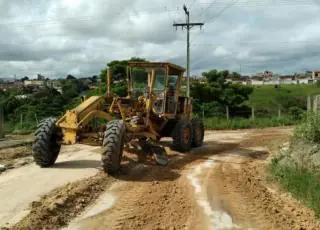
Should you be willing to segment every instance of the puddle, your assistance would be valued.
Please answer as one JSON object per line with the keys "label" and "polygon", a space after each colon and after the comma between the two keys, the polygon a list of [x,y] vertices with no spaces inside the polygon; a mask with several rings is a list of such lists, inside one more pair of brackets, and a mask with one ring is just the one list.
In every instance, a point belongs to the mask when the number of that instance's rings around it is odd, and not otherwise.
{"label": "puddle", "polygon": [[208,169],[214,167],[215,162],[213,157],[203,163],[190,170],[190,172],[187,177],[194,189],[195,197],[197,203],[203,210],[205,214],[209,219],[211,229],[219,230],[226,229],[238,228],[238,226],[234,224],[232,218],[225,212],[221,210],[214,210],[209,201],[207,195],[204,191],[206,191],[202,187],[200,178],[205,178],[201,174],[203,173],[204,169]]}
{"label": "puddle", "polygon": [[98,199],[98,200],[95,205],[82,216],[82,219],[84,219],[97,215],[102,212],[108,209],[112,208],[115,203],[117,199],[115,196],[108,192],[104,194]]}

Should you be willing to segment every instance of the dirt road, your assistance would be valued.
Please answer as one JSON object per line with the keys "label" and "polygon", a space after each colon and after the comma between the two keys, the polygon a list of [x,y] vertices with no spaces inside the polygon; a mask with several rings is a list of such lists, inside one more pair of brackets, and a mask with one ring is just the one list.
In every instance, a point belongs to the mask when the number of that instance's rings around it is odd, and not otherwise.
{"label": "dirt road", "polygon": [[33,163],[16,169],[11,170],[0,175],[0,226],[9,226],[19,221],[23,217],[29,213],[30,209],[30,204],[34,201],[38,200],[40,196],[49,192],[53,189],[66,184],[66,183],[74,181],[94,175],[98,172],[99,163],[100,161],[99,148],[95,147],[77,145],[75,146],[67,146],[63,149],[55,166],[51,168],[40,168]]}
{"label": "dirt road", "polygon": [[[14,229],[24,229],[30,226],[49,229],[61,227],[65,229],[319,229],[314,213],[292,198],[279,190],[277,186],[268,181],[265,169],[270,157],[278,151],[280,145],[287,141],[292,129],[288,128],[271,128],[273,129],[207,132],[205,138],[205,145],[186,154],[169,151],[171,161],[169,165],[165,167],[147,164],[135,164],[127,162],[123,164],[121,172],[113,177],[94,176],[99,171],[95,168],[99,165],[99,156],[97,148],[81,146],[77,149],[65,149],[56,167],[48,169],[40,169],[34,165],[15,169],[6,174],[0,175],[0,197],[7,197],[8,201],[0,199],[1,226],[8,220],[12,221],[17,220],[29,206],[32,201],[38,200],[40,196],[59,186],[63,187],[51,192],[32,207],[32,212],[15,226]],[[90,180],[85,179],[67,186],[62,186],[68,182],[84,178],[92,176]],[[87,199],[95,192],[102,195]],[[54,208],[46,208],[54,204]]]}

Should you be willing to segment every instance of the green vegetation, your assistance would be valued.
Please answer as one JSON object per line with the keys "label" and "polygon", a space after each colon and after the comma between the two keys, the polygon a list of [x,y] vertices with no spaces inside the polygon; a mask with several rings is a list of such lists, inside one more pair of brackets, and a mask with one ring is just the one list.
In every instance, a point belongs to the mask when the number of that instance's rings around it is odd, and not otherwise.
{"label": "green vegetation", "polygon": [[[63,93],[61,94],[55,89],[50,87],[46,87],[35,92],[30,91],[28,88],[24,88],[20,91],[12,91],[4,93],[4,91],[0,96],[0,108],[3,108],[5,123],[5,132],[29,132],[35,129],[37,122],[46,117],[57,117],[62,115],[67,108],[68,110],[70,104],[74,105],[77,97],[83,92],[89,89],[88,86],[81,81],[69,75],[66,80],[62,80],[61,82]],[[25,95],[25,98],[20,98],[16,95]]]}
{"label": "green vegetation", "polygon": [[304,118],[302,123],[295,128],[294,134],[291,138],[287,149],[282,149],[279,156],[275,157],[270,163],[269,170],[273,179],[279,181],[282,188],[288,191],[299,200],[303,201],[306,205],[314,210],[318,217],[320,217],[320,137],[320,115],[310,113]]}
{"label": "green vegetation", "polygon": [[229,112],[231,117],[249,117],[251,113],[251,109],[244,104],[249,98],[250,94],[254,91],[252,87],[236,84],[227,83],[225,80],[229,73],[227,70],[223,71],[211,70],[208,72],[204,72],[203,75],[206,81],[202,83],[198,82],[191,85],[191,96],[194,102],[193,105],[193,109],[195,113],[204,113],[206,117],[219,116],[217,117],[225,116],[226,105],[229,107]]}
{"label": "green vegetation", "polygon": [[244,118],[235,118],[228,120],[225,118],[217,117],[209,118],[205,118],[204,121],[206,129],[213,129],[217,130],[230,129],[237,129],[258,128],[274,127],[283,126],[294,125],[298,122],[291,116],[284,116],[280,118],[274,117],[264,117],[256,118],[255,120]]}
{"label": "green vegetation", "polygon": [[306,85],[302,84],[300,85],[281,85],[280,87],[276,87],[272,85],[258,86],[254,87],[253,93],[249,96],[249,101],[245,103],[250,106],[255,108],[257,114],[261,114],[276,115],[278,110],[279,106],[284,113],[290,113],[290,108],[295,107],[306,111],[307,105],[307,96],[312,95],[320,94],[320,87],[317,85]]}
{"label": "green vegetation", "polygon": [[[237,84],[233,84],[226,82],[226,76],[239,79],[240,75],[236,72],[230,73],[226,70],[220,71],[214,69],[203,73],[204,81],[200,82],[195,82],[191,84],[191,96],[193,99],[193,110],[196,115],[205,117],[206,128],[215,129],[260,128],[273,126],[292,125],[297,123],[301,120],[305,113],[307,105],[307,96],[310,95],[320,94],[320,85],[288,85],[279,87],[271,86],[261,86],[253,87]],[[5,119],[6,122],[5,127],[7,132],[16,131],[33,130],[37,122],[45,117],[52,116],[59,117],[68,109],[75,108],[81,101],[81,96],[103,95],[106,91],[106,75],[109,67],[113,72],[111,89],[114,94],[121,96],[127,96],[127,82],[126,78],[128,61],[146,61],[143,59],[134,57],[129,60],[115,60],[108,63],[105,68],[101,70],[100,76],[102,83],[98,84],[96,75],[91,78],[91,86],[95,89],[89,89],[87,81],[78,79],[69,74],[64,80],[61,80],[62,94],[51,88],[45,88],[35,93],[31,90],[26,88],[21,91],[0,92],[0,107],[4,109]],[[159,77],[154,89],[162,88],[163,83]],[[250,120],[252,107],[255,107],[255,120]],[[186,90],[186,82],[182,81],[182,95]],[[15,97],[22,94],[27,94],[28,98],[23,99]],[[228,107],[230,120],[226,121],[226,107]],[[281,108],[281,117],[278,119],[278,109]],[[173,75],[169,80],[170,83],[174,83]],[[141,81],[136,81],[137,84],[140,88]],[[144,78],[145,74],[137,77]]]}
{"label": "green vegetation", "polygon": [[319,182],[320,176],[319,172],[316,172],[304,169],[302,170],[298,170],[293,168],[285,167],[279,167],[277,159],[271,162],[270,170],[272,173],[273,177],[279,181],[282,188],[290,192],[293,196],[299,200],[303,201],[305,205],[314,210],[318,218],[320,217],[320,184]]}

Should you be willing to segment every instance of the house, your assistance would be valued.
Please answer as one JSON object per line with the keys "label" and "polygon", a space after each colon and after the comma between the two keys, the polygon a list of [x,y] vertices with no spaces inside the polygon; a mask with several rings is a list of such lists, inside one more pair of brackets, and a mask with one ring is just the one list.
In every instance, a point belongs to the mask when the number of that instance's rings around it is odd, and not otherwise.
{"label": "house", "polygon": [[297,79],[297,84],[313,84],[313,80],[308,78],[303,78],[305,79]]}
{"label": "house", "polygon": [[265,83],[261,80],[252,79],[248,81],[248,85],[262,85]]}
{"label": "house", "polygon": [[45,80],[25,80],[24,82],[24,86],[28,87],[27,86],[39,87],[43,87],[47,86],[47,81]]}
{"label": "house", "polygon": [[4,81],[0,82],[0,89],[3,89],[1,90],[6,91],[10,89],[19,89],[23,87],[23,83],[22,81],[14,80],[7,80],[9,81]]}
{"label": "house", "polygon": [[312,79],[313,81],[317,81],[320,80],[320,70],[313,70],[312,73]]}
{"label": "house", "polygon": [[292,75],[280,75],[279,80],[281,85],[296,84],[297,84],[297,80],[294,79],[296,78]]}
{"label": "house", "polygon": [[266,70],[267,71],[264,71],[263,75],[265,80],[270,79],[272,79],[273,75],[274,74],[270,71]]}
{"label": "house", "polygon": [[280,81],[278,80],[267,80],[269,81],[264,81],[264,85],[279,85],[280,83]]}

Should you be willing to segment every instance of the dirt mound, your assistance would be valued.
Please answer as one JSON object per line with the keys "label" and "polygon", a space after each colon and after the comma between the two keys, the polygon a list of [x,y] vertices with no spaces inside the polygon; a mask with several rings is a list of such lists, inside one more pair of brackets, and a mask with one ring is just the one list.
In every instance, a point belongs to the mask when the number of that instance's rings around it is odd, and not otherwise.
{"label": "dirt mound", "polygon": [[22,146],[18,147],[10,148],[0,149],[0,163],[3,163],[11,161],[11,160],[23,157],[30,156],[32,153],[31,146]]}
{"label": "dirt mound", "polygon": [[9,169],[20,167],[27,164],[33,162],[31,146],[22,146],[18,147],[6,148],[0,149],[0,163],[3,167],[3,168],[0,173]]}
{"label": "dirt mound", "polygon": [[60,188],[54,190],[44,196],[38,201],[33,202],[31,212],[27,216],[10,229],[58,229],[61,227],[66,225],[71,219],[75,217],[90,203],[99,197],[99,196],[113,180],[112,178],[103,173],[100,173],[94,176],[74,183],[70,183]]}
{"label": "dirt mound", "polygon": [[279,191],[272,192],[272,190],[268,189],[263,182],[267,180],[261,176],[262,174],[258,171],[262,171],[260,166],[251,166],[246,168],[243,168],[242,173],[239,174],[239,181],[243,182],[239,188],[241,188],[243,193],[246,193],[252,201],[251,202],[255,203],[259,213],[263,213],[265,219],[274,224],[274,229],[320,229],[320,226],[313,211],[307,208],[300,203],[296,200],[292,198],[288,195]]}

